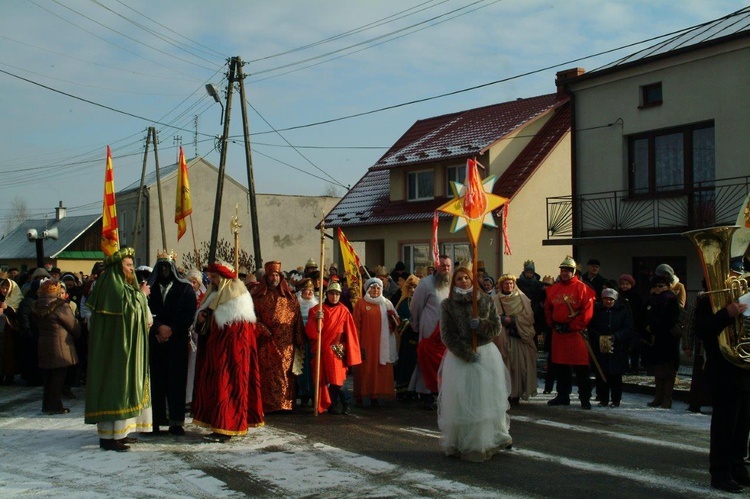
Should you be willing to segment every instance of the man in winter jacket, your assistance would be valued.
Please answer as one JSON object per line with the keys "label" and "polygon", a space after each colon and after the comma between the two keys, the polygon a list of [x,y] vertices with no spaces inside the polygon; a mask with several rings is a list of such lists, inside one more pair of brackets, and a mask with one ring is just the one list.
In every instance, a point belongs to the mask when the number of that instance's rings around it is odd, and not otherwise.
{"label": "man in winter jacket", "polygon": [[548,405],[569,405],[572,388],[572,371],[575,371],[579,392],[579,399],[584,410],[590,410],[591,386],[589,376],[589,356],[584,335],[587,326],[592,317],[596,296],[594,291],[575,276],[576,262],[568,255],[560,265],[559,281],[547,289],[547,299],[545,303],[545,317],[548,325],[552,330],[552,360],[558,381],[558,395],[553,399],[548,401]]}

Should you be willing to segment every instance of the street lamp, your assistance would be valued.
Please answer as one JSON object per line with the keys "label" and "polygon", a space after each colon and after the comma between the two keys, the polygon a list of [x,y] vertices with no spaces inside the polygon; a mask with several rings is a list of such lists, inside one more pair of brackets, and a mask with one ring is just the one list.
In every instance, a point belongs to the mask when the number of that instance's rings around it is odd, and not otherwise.
{"label": "street lamp", "polygon": [[223,124],[224,110],[224,106],[220,98],[219,91],[215,84],[211,83],[204,85],[209,96],[213,97],[216,103],[220,104],[222,111],[221,117],[220,124]]}

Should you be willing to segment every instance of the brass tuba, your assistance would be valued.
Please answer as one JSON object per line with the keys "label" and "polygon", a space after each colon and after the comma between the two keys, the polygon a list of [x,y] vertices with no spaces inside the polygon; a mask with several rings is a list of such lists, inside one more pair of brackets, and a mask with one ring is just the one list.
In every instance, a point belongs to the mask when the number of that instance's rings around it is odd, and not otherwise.
{"label": "brass tuba", "polygon": [[[712,309],[715,313],[742,295],[748,292],[748,274],[738,277],[730,275],[730,251],[733,234],[740,226],[721,226],[690,231],[681,234],[689,239],[696,245],[703,268]],[[740,315],[735,318],[735,322],[721,332],[718,339],[720,351],[729,362],[743,369],[750,369],[750,337],[744,316]]]}

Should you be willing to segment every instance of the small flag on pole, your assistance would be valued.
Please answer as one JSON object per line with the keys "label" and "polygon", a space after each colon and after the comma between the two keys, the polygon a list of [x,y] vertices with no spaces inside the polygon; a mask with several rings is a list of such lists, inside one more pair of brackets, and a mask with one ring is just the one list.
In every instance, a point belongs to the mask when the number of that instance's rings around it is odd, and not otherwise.
{"label": "small flag on pole", "polygon": [[190,192],[190,187],[186,162],[182,146],[180,146],[179,157],[179,172],[177,181],[175,215],[175,222],[178,227],[178,233],[177,237],[178,241],[186,233],[186,218],[192,214],[192,204]]}
{"label": "small flag on pole", "polygon": [[116,210],[114,182],[113,165],[110,146],[107,146],[107,153],[104,188],[104,194],[102,216],[102,226],[101,249],[106,256],[114,254],[119,248],[118,224]]}

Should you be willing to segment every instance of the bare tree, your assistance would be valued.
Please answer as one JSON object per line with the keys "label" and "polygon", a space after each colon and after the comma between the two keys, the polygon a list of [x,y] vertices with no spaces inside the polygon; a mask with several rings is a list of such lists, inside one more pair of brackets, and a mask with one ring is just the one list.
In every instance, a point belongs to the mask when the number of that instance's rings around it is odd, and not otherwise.
{"label": "bare tree", "polygon": [[323,196],[334,197],[341,197],[338,187],[333,184],[328,183],[322,194]]}
{"label": "bare tree", "polygon": [[[216,254],[217,258],[233,265],[234,261],[234,248],[232,244],[222,238],[217,241]],[[255,271],[254,258],[245,251],[241,249],[239,251],[239,263],[240,267],[245,267],[250,272]],[[209,264],[208,257],[210,249],[210,243],[204,240],[200,245],[198,252],[201,264],[205,266]],[[182,266],[186,269],[192,269],[198,267],[195,256],[195,252],[190,252],[182,255]]]}
{"label": "bare tree", "polygon": [[28,208],[26,200],[23,198],[16,196],[10,203],[9,213],[3,232],[5,236],[28,218]]}

